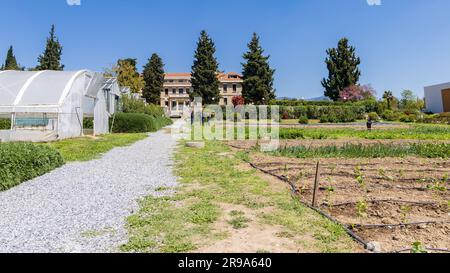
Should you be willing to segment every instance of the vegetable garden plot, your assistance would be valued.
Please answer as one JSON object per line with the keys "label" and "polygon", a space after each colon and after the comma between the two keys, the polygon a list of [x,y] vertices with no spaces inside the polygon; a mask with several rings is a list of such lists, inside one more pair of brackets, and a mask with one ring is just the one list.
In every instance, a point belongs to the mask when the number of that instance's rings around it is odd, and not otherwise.
{"label": "vegetable garden plot", "polygon": [[[320,185],[318,193],[318,206],[320,210],[331,216],[347,227],[366,242],[380,242],[383,251],[388,252],[411,248],[414,243],[419,242],[429,249],[450,250],[450,177],[450,161],[438,159],[402,158],[385,158],[383,159],[320,159],[321,165],[321,172]],[[310,205],[313,195],[316,161],[311,159],[296,159],[281,157],[274,157],[263,154],[252,154],[250,160],[254,166],[291,183],[295,185],[296,193],[301,201]]]}

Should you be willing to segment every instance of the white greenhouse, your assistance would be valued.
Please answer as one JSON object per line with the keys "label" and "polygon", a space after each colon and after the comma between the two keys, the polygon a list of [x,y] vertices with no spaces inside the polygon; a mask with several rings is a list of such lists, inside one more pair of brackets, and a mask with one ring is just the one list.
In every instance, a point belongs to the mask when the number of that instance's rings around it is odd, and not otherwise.
{"label": "white greenhouse", "polygon": [[[105,78],[102,73],[97,73],[84,70],[79,71],[0,71],[0,119],[10,119],[10,130],[0,130],[0,142],[19,141],[45,142],[83,136],[87,132],[96,135],[108,134],[109,130],[109,119],[117,109],[120,98],[120,88],[115,78]],[[93,118],[93,130],[84,130],[84,118]]]}

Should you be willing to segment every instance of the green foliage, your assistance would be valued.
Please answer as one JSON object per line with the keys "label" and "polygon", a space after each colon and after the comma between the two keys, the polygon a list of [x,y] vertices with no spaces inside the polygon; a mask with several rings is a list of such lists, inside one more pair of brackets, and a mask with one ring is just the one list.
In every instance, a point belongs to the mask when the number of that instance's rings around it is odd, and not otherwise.
{"label": "green foliage", "polygon": [[24,70],[24,68],[20,67],[13,52],[13,47],[11,46],[8,51],[7,54],[6,60],[4,65],[2,65],[1,70]]}
{"label": "green foliage", "polygon": [[347,105],[335,106],[317,106],[313,105],[303,106],[284,106],[280,107],[280,111],[282,119],[298,119],[303,116],[305,116],[309,119],[320,119],[324,123],[351,122],[364,118],[365,110],[365,106],[355,106],[352,104],[345,104]]}
{"label": "green foliage", "polygon": [[273,87],[274,77],[275,70],[270,67],[269,60],[269,56],[263,56],[264,51],[260,44],[260,37],[254,32],[251,42],[248,45],[249,51],[245,53],[243,57],[246,61],[243,65],[243,97],[247,103],[253,103],[256,105],[267,105],[271,99],[275,99],[275,91]]}
{"label": "green foliage", "polygon": [[39,64],[36,68],[36,70],[64,70],[64,65],[61,64],[62,47],[57,38],[55,32],[55,27],[53,24],[50,32],[50,36],[47,40],[46,48],[43,54],[39,56],[38,60]]}
{"label": "green foliage", "polygon": [[86,129],[94,129],[94,118],[90,117],[84,117],[83,120],[83,128]]}
{"label": "green foliage", "polygon": [[212,104],[219,101],[220,96],[219,85],[220,83],[217,76],[218,68],[218,63],[214,55],[215,55],[216,49],[213,41],[203,29],[197,45],[197,47],[194,58],[194,62],[192,68],[192,76],[191,80],[193,91],[189,94],[191,99],[193,100],[197,97],[201,97],[204,104]]}
{"label": "green foliage", "polygon": [[50,171],[63,165],[64,161],[60,153],[54,149],[44,145],[24,144],[0,144],[0,191],[5,191],[21,183],[42,175]]}
{"label": "green foliage", "polygon": [[347,158],[374,158],[397,157],[416,156],[428,158],[450,158],[450,144],[423,144],[418,144],[398,145],[390,144],[362,145],[348,144],[341,147],[335,146],[309,147],[302,146],[285,148],[279,150],[273,153],[274,155],[301,158],[334,158],[338,157]]}
{"label": "green foliage", "polygon": [[376,112],[372,112],[368,114],[368,118],[373,121],[377,122],[381,120],[381,119],[377,113]]}
{"label": "green foliage", "polygon": [[300,116],[299,121],[300,124],[308,124],[309,122],[309,120],[307,116]]}
{"label": "green foliage", "polygon": [[112,72],[114,73],[113,76],[117,77],[118,83],[119,81],[120,86],[125,87],[129,87],[132,93],[139,93],[145,85],[145,83],[143,79],[137,70],[137,63],[136,59],[127,58],[129,59],[122,59],[118,60],[117,65],[113,68]]}
{"label": "green foliage", "polygon": [[442,114],[429,115],[420,120],[420,122],[434,124],[446,124],[450,125],[450,113],[440,113]]}
{"label": "green foliage", "polygon": [[400,119],[400,117],[401,113],[390,110],[385,110],[382,114],[382,118],[387,121],[396,121]]}
{"label": "green foliage", "polygon": [[136,133],[155,132],[167,125],[171,124],[171,120],[167,118],[162,116],[158,117],[154,117],[146,114],[134,113],[117,113],[114,120],[113,131],[115,133]]}
{"label": "green foliage", "polygon": [[450,127],[439,125],[414,125],[409,128],[397,128],[385,130],[376,130],[376,127],[373,131],[362,130],[351,128],[310,128],[306,129],[302,128],[280,128],[280,138],[285,139],[318,139],[318,137],[331,139],[348,138],[348,137],[366,139],[406,139],[429,140],[450,140]]}
{"label": "green foliage", "polygon": [[1,118],[0,119],[0,130],[10,130],[11,128],[11,119]]}
{"label": "green foliage", "polygon": [[355,48],[349,45],[347,38],[344,38],[339,41],[337,48],[332,48],[327,50],[328,57],[326,58],[326,62],[329,73],[328,78],[322,80],[322,85],[325,89],[325,95],[336,102],[339,99],[340,93],[345,88],[358,83],[361,73],[358,67],[361,62],[359,57],[357,57]]}
{"label": "green foliage", "polygon": [[164,82],[164,64],[161,58],[157,54],[153,54],[149,60],[148,64],[144,65],[143,77],[145,84],[144,89],[143,87],[142,94],[143,98],[145,98],[147,103],[160,104],[161,91],[163,90]]}
{"label": "green foliage", "polygon": [[134,97],[128,95],[124,95],[123,97],[122,95],[122,111],[125,113],[137,113],[146,114],[155,117],[160,117],[164,116],[164,112],[163,108],[158,105],[150,104],[148,104],[142,100],[134,98]]}

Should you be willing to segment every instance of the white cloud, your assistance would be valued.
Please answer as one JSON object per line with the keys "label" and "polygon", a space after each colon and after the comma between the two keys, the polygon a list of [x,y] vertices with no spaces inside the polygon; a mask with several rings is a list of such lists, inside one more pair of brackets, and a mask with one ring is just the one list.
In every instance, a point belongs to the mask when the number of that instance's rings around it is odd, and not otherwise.
{"label": "white cloud", "polygon": [[81,0],[66,0],[67,4],[71,6],[80,6],[81,4]]}
{"label": "white cloud", "polygon": [[367,4],[371,6],[380,6],[381,4],[381,0],[367,0]]}

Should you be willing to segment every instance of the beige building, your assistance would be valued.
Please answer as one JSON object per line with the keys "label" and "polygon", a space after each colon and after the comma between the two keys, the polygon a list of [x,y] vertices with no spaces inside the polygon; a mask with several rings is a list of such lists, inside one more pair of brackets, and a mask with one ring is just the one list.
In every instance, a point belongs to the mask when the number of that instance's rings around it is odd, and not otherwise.
{"label": "beige building", "polygon": [[[184,110],[188,110],[191,105],[189,94],[192,90],[191,79],[191,73],[165,73],[164,87],[161,93],[161,106],[166,108],[172,116],[183,114]],[[219,103],[221,105],[232,105],[232,101],[233,97],[242,95],[242,85],[243,81],[242,76],[233,72],[228,73],[219,73],[218,78],[221,83],[219,87],[221,97]]]}

